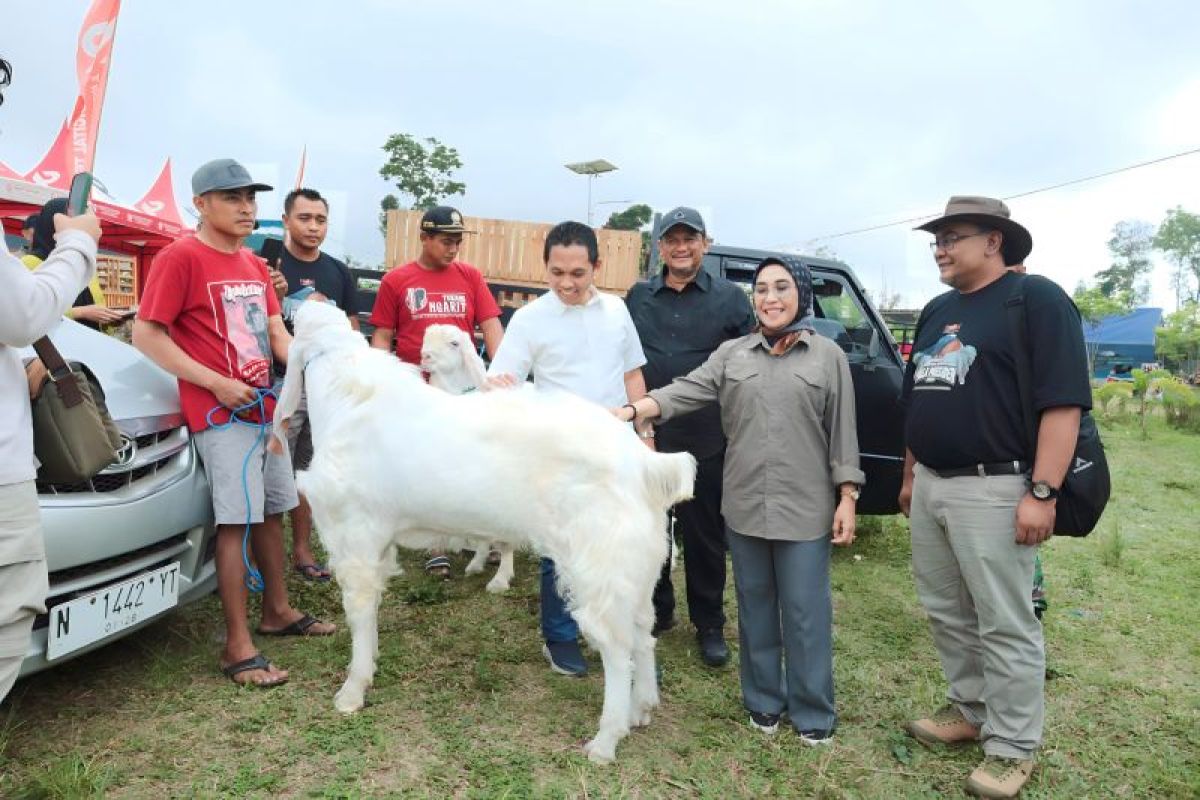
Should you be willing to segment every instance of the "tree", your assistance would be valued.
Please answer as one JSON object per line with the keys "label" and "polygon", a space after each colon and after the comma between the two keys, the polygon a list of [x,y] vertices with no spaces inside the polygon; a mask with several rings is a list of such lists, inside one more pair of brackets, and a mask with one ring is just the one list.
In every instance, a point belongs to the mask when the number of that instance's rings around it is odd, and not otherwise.
{"label": "tree", "polygon": [[603,227],[610,230],[639,231],[650,222],[652,211],[647,204],[635,204],[622,211],[612,213]]}
{"label": "tree", "polygon": [[379,218],[380,233],[386,237],[387,227],[387,215],[388,211],[399,209],[399,199],[393,194],[389,194],[380,200],[381,210]]}
{"label": "tree", "polygon": [[[1106,317],[1127,313],[1130,309],[1122,300],[1107,293],[1098,286],[1089,286],[1081,280],[1074,291],[1073,298],[1083,320],[1093,326]],[[1100,342],[1096,341],[1088,341],[1084,338],[1088,362],[1088,372],[1092,375],[1095,365],[1095,360]]]}
{"label": "tree", "polygon": [[1156,354],[1168,368],[1191,375],[1196,372],[1200,358],[1200,304],[1189,302],[1177,311],[1167,315],[1164,320],[1164,324],[1156,330]]}
{"label": "tree", "polygon": [[[462,167],[462,162],[456,149],[443,144],[433,138],[417,139],[410,134],[392,134],[382,148],[389,158],[379,172],[382,177],[393,181],[400,194],[412,200],[409,207],[415,210],[423,210],[434,207],[444,198],[462,194],[466,187],[464,183],[452,179],[454,171]],[[400,208],[400,199],[390,193],[380,202],[383,209],[383,226],[386,227],[386,210]]]}
{"label": "tree", "polygon": [[622,211],[612,213],[603,227],[610,230],[641,231],[639,263],[649,265],[652,244],[650,231],[641,229],[649,224],[652,217],[652,210],[647,204],[635,204]]}
{"label": "tree", "polygon": [[1116,299],[1129,310],[1146,303],[1149,295],[1149,285],[1146,277],[1152,269],[1151,254],[1155,233],[1152,224],[1137,220],[1126,220],[1115,223],[1113,234],[1107,244],[1113,258],[1110,267],[1096,274],[1096,287],[1105,294]]}
{"label": "tree", "polygon": [[1074,291],[1073,298],[1083,320],[1093,325],[1107,317],[1121,315],[1131,310],[1119,297],[1115,297],[1105,291],[1099,286],[1089,286],[1081,280]]}
{"label": "tree", "polygon": [[1172,283],[1176,293],[1176,309],[1180,309],[1185,301],[1200,301],[1200,217],[1178,207],[1168,212],[1153,241],[1154,247],[1163,252],[1174,268]]}

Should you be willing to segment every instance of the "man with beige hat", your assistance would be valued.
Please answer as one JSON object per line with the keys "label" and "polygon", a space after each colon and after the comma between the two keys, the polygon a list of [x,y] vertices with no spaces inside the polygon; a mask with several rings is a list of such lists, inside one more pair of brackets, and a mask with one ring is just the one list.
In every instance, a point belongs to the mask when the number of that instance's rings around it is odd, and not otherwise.
{"label": "man with beige hat", "polygon": [[[1081,412],[1091,407],[1091,394],[1079,313],[1060,287],[1041,276],[1023,275],[1007,267],[1023,263],[1032,248],[1032,237],[999,199],[958,195],[950,199],[944,215],[917,228],[934,234],[931,244],[942,282],[952,287],[923,308],[904,384],[906,455],[900,506],[910,519],[914,579],[949,686],[946,706],[928,717],[908,723],[907,732],[930,746],[980,741],[986,759],[968,777],[967,791],[988,798],[1015,798],[1030,777],[1043,729],[1045,653],[1041,627],[1029,599],[1038,545],[1053,533],[1057,495],[1073,454]],[[1017,376],[1018,353],[1010,331],[1010,304],[1023,294],[1033,403],[1040,418],[1035,452],[1027,446]]]}

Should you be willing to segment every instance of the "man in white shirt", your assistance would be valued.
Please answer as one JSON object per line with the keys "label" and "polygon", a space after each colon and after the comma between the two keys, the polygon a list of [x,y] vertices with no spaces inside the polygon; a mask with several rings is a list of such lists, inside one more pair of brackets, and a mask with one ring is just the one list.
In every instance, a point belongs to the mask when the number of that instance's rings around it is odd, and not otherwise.
{"label": "man in white shirt", "polygon": [[[566,391],[609,409],[643,397],[646,391],[641,369],[645,359],[635,327],[623,302],[617,297],[599,292],[594,285],[596,272],[601,268],[596,234],[590,227],[578,222],[562,222],[549,232],[543,251],[550,291],[515,312],[489,369],[489,376],[511,375],[520,383],[531,375],[538,391]],[[541,622],[545,645],[542,651],[555,672],[572,676],[585,676],[587,667],[578,643],[578,629],[556,589],[553,561],[541,559]],[[652,448],[653,430],[648,427],[641,434]]]}
{"label": "man in white shirt", "polygon": [[[101,229],[98,219],[90,213],[70,218],[57,214],[54,219],[57,246],[35,272],[28,270],[19,260],[0,249],[0,272],[5,291],[0,294],[0,701],[5,697],[15,681],[26,652],[36,614],[45,613],[45,600],[49,590],[35,478],[37,467],[34,451],[29,387],[18,349],[33,343],[61,321],[63,314],[94,274]],[[0,74],[7,65],[0,61]]]}

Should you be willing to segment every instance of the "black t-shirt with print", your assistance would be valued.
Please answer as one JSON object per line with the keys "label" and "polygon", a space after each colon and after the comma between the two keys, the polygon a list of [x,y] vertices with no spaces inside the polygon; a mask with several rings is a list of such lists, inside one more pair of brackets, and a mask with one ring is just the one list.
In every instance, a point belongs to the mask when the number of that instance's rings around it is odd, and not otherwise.
{"label": "black t-shirt with print", "polygon": [[316,261],[301,261],[284,248],[282,252],[279,267],[288,282],[288,289],[283,304],[283,318],[288,331],[292,333],[292,318],[298,302],[302,302],[309,287],[329,299],[339,308],[351,315],[356,314],[356,281],[344,263],[321,251]]}
{"label": "black t-shirt with print", "polygon": [[[918,324],[920,329],[905,376],[902,399],[907,411],[905,430],[907,445],[919,463],[935,469],[953,469],[977,464],[1030,459],[1025,433],[1006,303],[1022,277],[1009,272],[991,284],[973,293],[948,292],[932,300],[923,310]],[[1034,407],[1039,411],[1058,406],[1091,407],[1091,394],[1080,317],[1073,303],[1058,285],[1040,276],[1024,276],[1024,288]]]}

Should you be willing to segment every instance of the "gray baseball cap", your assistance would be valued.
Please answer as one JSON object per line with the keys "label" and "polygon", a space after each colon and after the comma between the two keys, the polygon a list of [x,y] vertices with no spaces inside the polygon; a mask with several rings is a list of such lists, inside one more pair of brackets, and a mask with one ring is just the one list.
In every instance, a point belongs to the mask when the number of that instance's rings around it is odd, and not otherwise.
{"label": "gray baseball cap", "polygon": [[253,181],[247,169],[235,160],[226,158],[211,161],[204,164],[195,171],[191,179],[193,195],[197,196],[214,191],[248,188],[254,191],[272,191],[274,187]]}
{"label": "gray baseball cap", "polygon": [[706,228],[702,217],[697,210],[687,207],[677,207],[663,215],[660,220],[658,236],[659,240],[672,228],[678,225],[683,225],[692,229],[703,235],[706,235]]}

